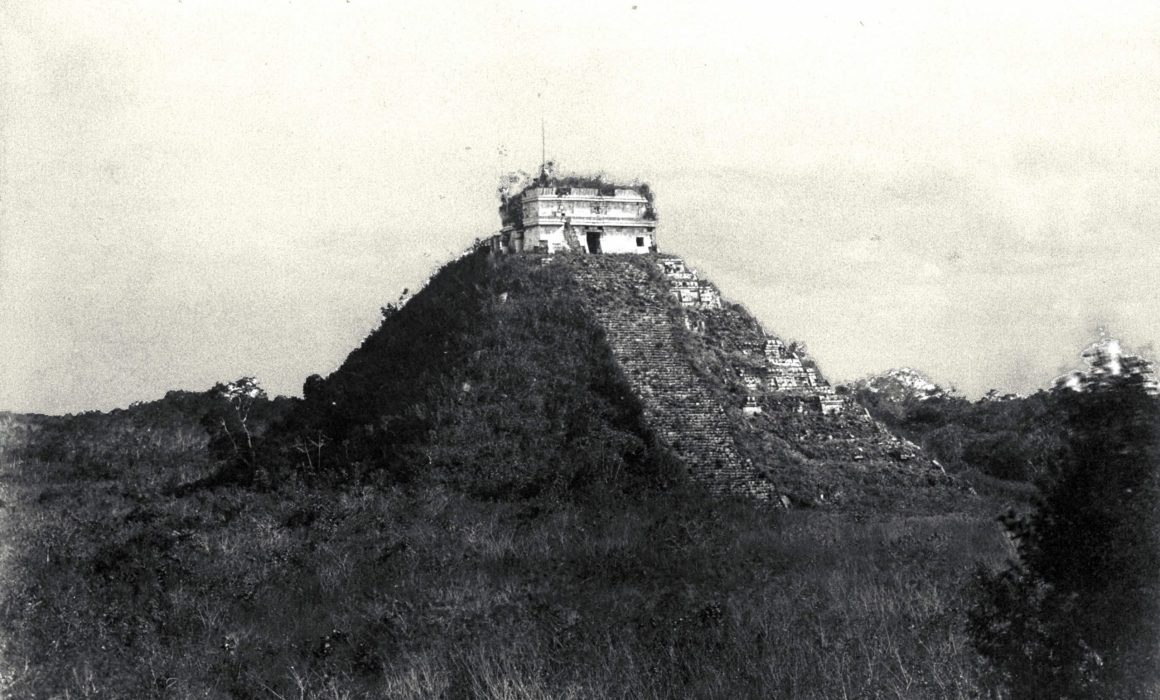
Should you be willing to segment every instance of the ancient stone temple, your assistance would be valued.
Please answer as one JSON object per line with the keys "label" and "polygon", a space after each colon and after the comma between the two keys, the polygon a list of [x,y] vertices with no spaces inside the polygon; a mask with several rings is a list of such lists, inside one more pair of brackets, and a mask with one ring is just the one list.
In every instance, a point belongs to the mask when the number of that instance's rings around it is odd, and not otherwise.
{"label": "ancient stone temple", "polygon": [[921,457],[917,447],[894,436],[846,395],[834,390],[800,343],[787,343],[767,331],[746,309],[725,299],[716,286],[678,256],[657,251],[657,219],[650,189],[644,185],[611,185],[597,178],[555,177],[547,167],[537,177],[511,176],[500,189],[502,230],[482,243],[497,259],[496,268],[525,266],[548,274],[600,328],[613,362],[640,406],[642,420],[659,443],[713,492],[741,494],[779,503],[844,504],[857,498],[861,484],[872,471],[875,479],[943,493],[951,480],[935,465]]}
{"label": "ancient stone temple", "polygon": [[647,186],[621,186],[590,178],[556,178],[545,169],[530,185],[510,195],[500,194],[503,205],[500,209],[503,227],[493,238],[492,245],[497,252],[538,252],[551,254],[566,251],[594,254],[645,253],[656,251],[656,215]]}
{"label": "ancient stone temple", "polygon": [[[648,185],[625,186],[609,184],[599,178],[557,177],[550,163],[543,166],[538,177],[529,181],[513,180],[511,189],[500,188],[502,230],[489,241],[493,252],[553,254],[567,252],[595,255],[646,254],[644,265],[659,270],[674,300],[684,309],[702,314],[716,311],[726,315],[720,292],[678,257],[657,252],[656,233],[657,219]],[[747,414],[758,413],[758,393],[800,399],[800,405],[826,415],[842,413],[847,404],[818,372],[816,365],[797,348],[788,348],[782,341],[761,331],[753,348],[763,360],[758,366],[737,370],[751,392],[745,403]],[[686,314],[684,323],[691,324],[691,317]]]}

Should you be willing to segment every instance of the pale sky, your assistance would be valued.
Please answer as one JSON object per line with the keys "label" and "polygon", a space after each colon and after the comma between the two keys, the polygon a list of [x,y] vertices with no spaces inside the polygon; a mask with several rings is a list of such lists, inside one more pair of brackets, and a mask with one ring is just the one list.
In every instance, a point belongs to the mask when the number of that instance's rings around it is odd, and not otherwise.
{"label": "pale sky", "polygon": [[1071,365],[1101,323],[1136,349],[1160,342],[1160,248],[1160,4],[1032,3],[861,3],[806,10],[801,3],[547,2],[63,2],[0,0],[0,409],[52,412],[106,409],[252,374],[272,393],[298,394],[306,375],[330,373],[378,322],[379,308],[499,224],[494,191],[504,172],[539,167],[541,114],[547,125],[547,153],[565,170],[649,181],[658,195],[660,248],[683,256],[778,335],[806,342],[826,375],[836,382],[899,366],[913,366],[966,393],[1034,390]]}

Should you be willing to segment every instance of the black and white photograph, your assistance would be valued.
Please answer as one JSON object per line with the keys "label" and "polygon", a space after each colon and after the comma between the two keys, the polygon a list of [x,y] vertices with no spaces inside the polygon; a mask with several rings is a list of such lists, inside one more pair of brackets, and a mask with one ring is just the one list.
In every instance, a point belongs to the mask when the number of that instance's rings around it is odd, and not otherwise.
{"label": "black and white photograph", "polygon": [[0,699],[424,700],[847,699],[1133,700],[1160,697],[1160,245],[1160,5],[1153,2],[695,2],[691,0],[231,0],[0,0]]}

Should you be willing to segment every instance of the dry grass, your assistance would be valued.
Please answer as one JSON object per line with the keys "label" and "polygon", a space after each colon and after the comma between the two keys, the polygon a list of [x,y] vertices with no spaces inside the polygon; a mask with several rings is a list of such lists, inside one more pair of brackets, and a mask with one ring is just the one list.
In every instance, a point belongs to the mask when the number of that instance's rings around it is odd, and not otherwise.
{"label": "dry grass", "polygon": [[11,697],[266,697],[270,698],[465,697],[507,698],[794,697],[967,698],[982,695],[977,661],[962,635],[963,585],[975,561],[999,562],[1008,552],[995,523],[968,515],[869,519],[814,512],[772,512],[737,503],[675,493],[627,498],[595,493],[572,503],[482,501],[442,488],[311,491],[290,485],[266,495],[223,488],[170,498],[113,480],[65,483],[53,478],[54,465],[4,461],[0,479],[4,629],[2,693]]}

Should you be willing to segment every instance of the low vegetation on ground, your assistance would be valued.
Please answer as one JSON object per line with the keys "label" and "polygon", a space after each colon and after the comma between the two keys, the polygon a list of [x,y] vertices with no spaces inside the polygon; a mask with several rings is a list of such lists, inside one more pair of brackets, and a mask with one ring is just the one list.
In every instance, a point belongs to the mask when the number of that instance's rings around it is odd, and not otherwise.
{"label": "low vegetation on ground", "polygon": [[979,693],[979,665],[963,628],[964,594],[975,561],[999,565],[1008,548],[995,522],[965,515],[851,520],[837,514],[775,511],[744,502],[713,500],[685,489],[619,494],[597,487],[569,497],[488,498],[441,486],[312,486],[292,480],[261,491],[233,484],[174,494],[172,483],[198,476],[178,459],[139,465],[143,469],[79,478],[67,464],[15,457],[5,451],[1,479],[6,546],[3,555],[3,692],[10,697],[403,697],[588,698],[597,697],[973,697]]}

